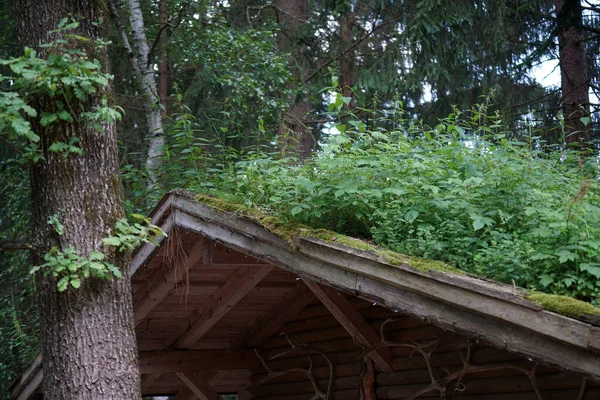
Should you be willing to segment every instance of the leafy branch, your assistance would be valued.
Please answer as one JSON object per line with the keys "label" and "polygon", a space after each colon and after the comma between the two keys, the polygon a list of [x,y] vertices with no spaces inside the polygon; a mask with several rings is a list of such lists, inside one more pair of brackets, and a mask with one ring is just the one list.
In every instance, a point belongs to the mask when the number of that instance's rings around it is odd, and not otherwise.
{"label": "leafy branch", "polygon": [[[78,289],[84,279],[93,278],[108,280],[112,277],[121,278],[122,274],[119,268],[105,259],[105,254],[98,250],[94,250],[86,257],[79,255],[73,247],[62,250],[55,246],[44,256],[45,263],[34,267],[30,270],[31,274],[41,271],[58,279],[57,286],[59,292],[65,292],[69,286]],[[115,234],[102,239],[102,247],[115,247],[118,252],[132,251],[142,243],[155,242],[155,236],[166,236],[165,232],[159,227],[150,223],[150,220],[138,214],[131,215],[137,222],[131,224],[124,218],[117,221],[115,226],[116,230]],[[49,217],[48,223],[54,226],[56,231],[59,235],[63,235],[64,227],[60,222],[57,214]]]}

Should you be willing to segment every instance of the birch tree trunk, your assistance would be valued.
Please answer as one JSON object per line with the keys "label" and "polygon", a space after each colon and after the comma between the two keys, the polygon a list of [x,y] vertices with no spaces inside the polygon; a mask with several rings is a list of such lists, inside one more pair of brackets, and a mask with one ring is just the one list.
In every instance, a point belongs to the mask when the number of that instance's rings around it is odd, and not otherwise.
{"label": "birch tree trunk", "polygon": [[149,190],[155,189],[158,183],[164,144],[164,131],[161,117],[160,100],[157,85],[146,35],[142,12],[139,0],[127,0],[129,20],[132,34],[132,41],[131,45],[125,27],[121,22],[115,0],[108,0],[124,46],[129,54],[136,78],[140,87],[143,92],[142,103],[146,117],[148,130],[146,137],[148,141],[148,149],[146,163],[148,174],[148,181],[147,186]]}
{"label": "birch tree trunk", "polygon": [[565,140],[568,146],[576,145],[580,148],[591,149],[590,140],[590,130],[580,118],[589,116],[589,82],[583,30],[582,11],[580,0],[555,0],[555,4],[558,24],[559,54],[561,75],[561,82],[563,109],[565,126]]}
{"label": "birch tree trunk", "polygon": [[[41,139],[39,145],[44,158],[30,166],[32,208],[32,263],[39,266],[52,245],[62,250],[73,248],[80,256],[88,256],[92,250],[103,250],[107,259],[122,270],[123,279],[84,281],[80,288],[58,293],[56,279],[39,273],[36,277],[37,293],[39,302],[44,379],[43,384],[44,400],[67,400],[140,399],[140,389],[136,342],[133,320],[129,271],[130,256],[124,253],[115,253],[100,247],[101,239],[108,236],[116,221],[124,215],[122,191],[117,156],[116,131],[114,123],[102,123],[102,131],[80,122],[56,122],[44,128],[34,120],[31,126]],[[59,21],[71,14],[81,23],[74,33],[94,39],[106,39],[106,3],[98,0],[16,0],[15,5],[19,39],[22,46],[36,47],[51,40],[48,31],[57,28]],[[91,42],[68,40],[64,46],[83,48],[101,62],[103,71],[107,70],[108,61],[106,51],[97,49]],[[68,143],[72,137],[77,137],[83,155],[66,155],[47,150],[56,141]],[[87,98],[85,103],[86,109],[99,104],[103,95],[112,100],[112,87]],[[64,227],[64,234],[60,237],[47,221],[50,215],[58,215]],[[50,105],[49,98],[32,98],[32,106]]]}

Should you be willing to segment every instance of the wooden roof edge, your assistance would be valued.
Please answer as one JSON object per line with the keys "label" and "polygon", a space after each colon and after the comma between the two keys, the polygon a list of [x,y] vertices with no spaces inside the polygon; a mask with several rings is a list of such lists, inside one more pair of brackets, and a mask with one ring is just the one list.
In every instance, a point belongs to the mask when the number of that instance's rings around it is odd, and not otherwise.
{"label": "wooden roof edge", "polygon": [[[328,231],[298,228],[294,238],[284,237],[263,224],[254,217],[245,215],[242,209],[238,212],[232,212],[215,207],[211,204],[206,204],[196,196],[188,192],[179,190],[169,194],[185,200],[173,201],[173,205],[183,211],[204,219],[224,225],[241,233],[277,244],[300,249],[311,243],[336,250],[340,253],[344,253],[386,265],[391,268],[401,270],[410,275],[418,275],[467,290],[483,294],[538,311],[543,310],[550,311],[577,320],[578,315],[549,307],[545,304],[527,299],[532,293],[528,290],[504,283],[468,274],[438,261],[406,256],[354,238]],[[585,322],[594,322],[592,318],[586,317],[593,308],[590,304],[571,299],[575,302],[591,307],[580,313]],[[595,308],[592,313],[600,313],[600,309]],[[335,235],[325,239],[324,235]],[[565,297],[563,296],[547,295],[551,297]]]}
{"label": "wooden roof edge", "polygon": [[[471,276],[436,270],[420,270],[407,263],[393,265],[375,253],[342,245],[311,237],[307,234],[293,244],[265,227],[253,218],[248,218],[241,212],[237,214],[199,202],[194,196],[186,193],[171,203],[182,213],[176,219],[176,225],[183,225],[240,250],[252,253],[264,259],[265,254],[274,261],[301,275],[308,275],[331,282],[327,277],[315,273],[321,265],[334,266],[344,271],[366,277],[464,309],[500,320],[580,348],[600,350],[597,341],[593,340],[595,329],[592,324],[546,310],[538,304],[525,298],[526,291],[508,285]],[[316,261],[318,265],[308,266],[307,258]],[[235,240],[231,240],[233,231],[238,235]],[[356,288],[345,286],[346,290],[356,290]],[[170,195],[181,196],[179,191]],[[306,257],[300,262],[299,255]],[[266,247],[258,245],[261,241]]]}

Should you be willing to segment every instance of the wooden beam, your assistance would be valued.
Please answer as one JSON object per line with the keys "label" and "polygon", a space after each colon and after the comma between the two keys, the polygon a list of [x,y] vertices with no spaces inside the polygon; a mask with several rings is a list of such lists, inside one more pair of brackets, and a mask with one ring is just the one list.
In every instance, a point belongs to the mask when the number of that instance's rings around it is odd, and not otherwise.
{"label": "wooden beam", "polygon": [[143,297],[135,301],[133,306],[135,325],[139,324],[152,310],[157,305],[162,301],[179,281],[183,280],[190,269],[205,256],[205,250],[207,247],[207,239],[201,239],[198,243],[194,245],[189,253],[183,260],[179,260],[171,267],[167,270],[164,268],[159,267],[136,293]]}
{"label": "wooden beam", "polygon": [[258,267],[252,266],[245,266],[238,269],[223,286],[219,287],[210,297],[210,300],[199,310],[190,317],[189,323],[190,327],[174,344],[173,348],[186,348],[191,346],[197,341],[249,292],[272,270],[272,265]]}
{"label": "wooden beam", "polygon": [[185,386],[177,392],[175,396],[175,400],[198,400],[197,396],[186,386]]}
{"label": "wooden beam", "polygon": [[188,373],[218,371],[253,370],[260,367],[260,361],[252,350],[177,350],[175,351],[159,351],[139,352],[140,366],[141,373],[146,374],[183,372]]}
{"label": "wooden beam", "polygon": [[268,315],[256,321],[252,328],[236,342],[233,346],[235,348],[241,345],[244,347],[260,347],[264,341],[277,332],[285,322],[292,318],[314,299],[314,295],[301,280],[284,298],[278,305],[274,307]]}
{"label": "wooden beam", "polygon": [[[380,342],[380,337],[366,321],[362,318],[358,312],[341,293],[328,287],[322,286],[310,280],[304,280],[305,283],[308,287],[345,329],[356,342],[365,347],[372,346]],[[393,358],[389,348],[384,347],[375,351],[371,351],[368,355],[383,372],[393,372],[392,364]]]}
{"label": "wooden beam", "polygon": [[205,379],[197,374],[188,374],[181,372],[177,372],[176,374],[179,379],[201,400],[217,400],[220,398],[217,392],[211,387]]}
{"label": "wooden beam", "polygon": [[149,374],[145,374],[142,376],[141,383],[141,387],[142,393],[150,387],[152,383],[162,376],[162,373],[153,373]]}

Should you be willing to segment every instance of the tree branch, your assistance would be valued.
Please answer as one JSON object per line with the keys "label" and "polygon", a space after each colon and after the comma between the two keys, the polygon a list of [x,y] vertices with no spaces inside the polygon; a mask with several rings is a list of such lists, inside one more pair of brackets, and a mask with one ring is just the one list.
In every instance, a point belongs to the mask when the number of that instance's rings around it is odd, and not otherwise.
{"label": "tree branch", "polygon": [[30,243],[24,242],[0,242],[0,252],[17,251],[29,250],[33,249],[33,247]]}
{"label": "tree branch", "polygon": [[163,25],[160,28],[152,45],[148,54],[148,65],[158,44],[163,31],[168,27],[174,30],[181,24],[183,15],[183,11],[188,4],[184,3],[178,13],[177,23],[173,25],[168,21]]}
{"label": "tree branch", "polygon": [[376,32],[385,26],[397,22],[402,18],[397,18],[395,19],[384,22],[377,26],[373,28],[363,37],[351,45],[342,52],[335,57],[329,60],[317,68],[311,75],[304,79],[304,83],[309,82],[325,68],[330,65],[337,60],[344,56],[353,49],[359,45],[368,38]]}

